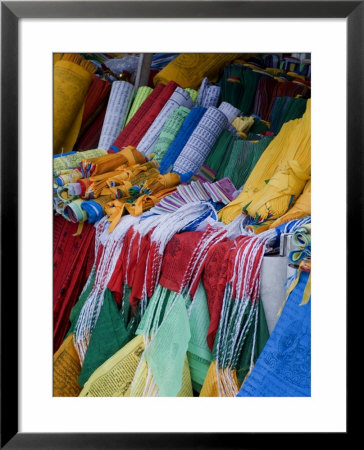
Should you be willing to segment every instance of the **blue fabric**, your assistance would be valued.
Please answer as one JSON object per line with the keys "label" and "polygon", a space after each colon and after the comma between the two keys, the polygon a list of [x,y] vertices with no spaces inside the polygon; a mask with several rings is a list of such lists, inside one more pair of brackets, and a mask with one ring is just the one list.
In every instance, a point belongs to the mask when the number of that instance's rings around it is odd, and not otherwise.
{"label": "blue fabric", "polygon": [[167,173],[176,160],[190,137],[207,109],[203,107],[198,106],[191,109],[190,113],[188,114],[175,138],[161,161],[159,170],[161,174]]}
{"label": "blue fabric", "polygon": [[63,157],[66,156],[76,153],[76,151],[70,151],[72,152],[57,154],[53,155],[53,158]]}
{"label": "blue fabric", "polygon": [[105,214],[103,209],[100,204],[91,200],[87,200],[89,201],[84,201],[81,206],[82,209],[86,211],[87,217],[87,219],[89,223],[93,223],[101,219]]}
{"label": "blue fabric", "polygon": [[281,315],[271,335],[250,374],[237,395],[239,397],[311,397],[311,299],[306,305],[300,305],[308,279],[309,273],[302,271],[297,285],[290,294],[284,307]]}

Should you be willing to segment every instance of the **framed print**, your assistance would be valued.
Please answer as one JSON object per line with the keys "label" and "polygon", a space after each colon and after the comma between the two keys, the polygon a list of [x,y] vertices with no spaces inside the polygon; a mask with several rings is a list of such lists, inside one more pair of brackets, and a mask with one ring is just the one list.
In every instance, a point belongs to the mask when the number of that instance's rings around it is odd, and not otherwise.
{"label": "framed print", "polygon": [[[290,445],[297,440],[327,439],[329,434],[347,442],[347,302],[358,286],[362,270],[363,182],[363,43],[364,7],[362,1],[135,1],[1,2],[1,448],[237,448],[266,447],[284,439]],[[311,276],[311,214],[314,218],[312,281]],[[272,263],[284,265],[282,280]],[[275,310],[266,300],[277,297]]]}

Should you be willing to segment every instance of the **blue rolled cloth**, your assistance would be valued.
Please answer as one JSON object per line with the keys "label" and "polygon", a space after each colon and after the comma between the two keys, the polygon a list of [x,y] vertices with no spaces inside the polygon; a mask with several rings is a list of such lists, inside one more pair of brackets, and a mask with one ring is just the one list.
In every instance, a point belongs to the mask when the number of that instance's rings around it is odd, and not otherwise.
{"label": "blue rolled cloth", "polygon": [[92,200],[87,200],[82,203],[81,208],[86,211],[87,217],[87,219],[89,223],[93,223],[101,219],[105,214],[104,210],[100,204]]}
{"label": "blue rolled cloth", "polygon": [[159,170],[162,175],[169,172],[188,140],[199,123],[201,119],[207,110],[206,108],[198,106],[192,108],[190,112],[187,116],[182,125],[178,133],[168,149],[162,160],[160,164]]}

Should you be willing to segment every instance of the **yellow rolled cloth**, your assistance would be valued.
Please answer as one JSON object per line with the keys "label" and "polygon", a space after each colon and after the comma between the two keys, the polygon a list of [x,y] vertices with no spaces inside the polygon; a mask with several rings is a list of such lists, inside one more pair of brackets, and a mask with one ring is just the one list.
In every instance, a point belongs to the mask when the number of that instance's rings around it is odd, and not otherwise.
{"label": "yellow rolled cloth", "polygon": [[244,211],[257,220],[269,218],[277,218],[284,214],[302,191],[306,182],[309,178],[311,165],[311,114],[310,99],[308,99],[305,113],[302,118],[293,120],[284,124],[279,133],[272,141],[261,156],[247,180],[242,191],[236,199],[219,211],[219,217],[224,223],[228,224]]}
{"label": "yellow rolled cloth", "polygon": [[248,117],[244,116],[246,117],[237,117],[233,120],[232,125],[238,132],[248,133],[251,127],[253,126],[254,122],[254,118],[252,117]]}
{"label": "yellow rolled cloth", "polygon": [[307,216],[311,216],[311,179],[309,179],[306,184],[302,193],[298,198],[294,206],[289,209],[285,214],[273,222],[270,226],[271,229],[295,219],[300,219]]}
{"label": "yellow rolled cloth", "polygon": [[54,58],[54,83],[53,87],[54,91],[53,102],[53,152],[56,154],[71,151],[76,141],[81,125],[84,104],[88,90],[92,80],[92,75],[96,70],[95,66],[78,54],[63,54],[62,59]]}
{"label": "yellow rolled cloth", "polygon": [[225,53],[182,53],[161,70],[158,74],[156,74],[153,80],[155,86],[159,84],[166,84],[170,81],[174,81],[179,84],[182,88],[188,88],[197,89],[200,85],[203,79],[206,77],[212,82],[216,82],[223,68],[239,56],[239,54]]}
{"label": "yellow rolled cloth", "polygon": [[145,187],[149,189],[150,189],[151,193],[154,194],[161,191],[162,190],[172,188],[176,186],[180,183],[180,176],[176,173],[169,173],[164,175],[160,175],[156,178],[149,180],[145,183]]}
{"label": "yellow rolled cloth", "polygon": [[132,166],[136,164],[141,164],[146,162],[146,157],[134,147],[128,146],[117,153],[107,154],[97,158],[83,159],[80,164],[83,176],[87,177],[109,172],[115,170],[122,170],[123,168]]}

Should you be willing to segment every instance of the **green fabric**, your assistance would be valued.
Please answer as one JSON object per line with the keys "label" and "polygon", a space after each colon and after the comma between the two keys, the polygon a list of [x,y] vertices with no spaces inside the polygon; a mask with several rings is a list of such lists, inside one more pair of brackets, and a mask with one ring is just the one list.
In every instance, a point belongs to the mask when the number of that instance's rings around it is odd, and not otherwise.
{"label": "green fabric", "polygon": [[165,316],[162,323],[158,329],[151,342],[147,347],[144,353],[144,357],[152,371],[154,380],[159,389],[159,396],[177,396],[182,386],[182,375],[183,367],[189,341],[191,336],[189,322],[186,309],[185,301],[182,295],[177,295],[174,302],[166,312]]}
{"label": "green fabric", "polygon": [[235,137],[233,133],[227,130],[223,130],[213,147],[207,158],[204,163],[204,164],[218,174],[219,169],[224,165],[224,161],[228,159],[228,155],[230,154],[231,148],[235,139]]}
{"label": "green fabric", "polygon": [[[255,363],[269,337],[268,328],[266,322],[264,310],[260,299],[254,305],[250,300],[245,310],[241,319],[239,320],[237,311],[234,307],[236,302],[240,302],[243,300],[234,300],[229,297],[229,289],[228,287],[224,306],[220,320],[219,326],[213,349],[213,358],[215,361],[218,356],[218,365],[224,367],[230,366],[232,369],[236,369],[239,383],[241,384],[250,369],[251,359]],[[255,339],[254,352],[253,351],[254,335]],[[243,337],[238,344],[239,337]],[[254,326],[257,319],[257,327]]]}
{"label": "green fabric", "polygon": [[67,338],[69,334],[75,333],[76,326],[79,315],[91,291],[94,284],[95,278],[95,272],[94,268],[93,268],[89,278],[90,282],[89,282],[85,291],[80,295],[79,299],[74,306],[71,311],[70,316],[70,321],[71,323],[70,328],[66,336],[66,338]]}
{"label": "green fabric", "polygon": [[249,132],[248,139],[249,137],[249,135],[253,135],[258,134],[262,132],[264,133],[268,131],[270,131],[267,125],[259,119],[255,118],[254,119],[254,123],[250,129]]}
{"label": "green fabric", "polygon": [[184,90],[188,92],[193,102],[196,103],[196,101],[198,97],[198,91],[195,90],[190,88],[185,88]]}
{"label": "green fabric", "polygon": [[134,99],[130,110],[126,120],[124,127],[129,122],[141,105],[146,99],[153,91],[154,90],[150,87],[146,86],[142,86],[138,88],[138,89]]}
{"label": "green fabric", "polygon": [[189,320],[190,323],[191,337],[188,347],[187,353],[190,370],[191,378],[194,389],[198,392],[200,391],[212,360],[212,354],[207,344],[206,339],[210,321],[210,319],[205,290],[201,282],[192,302]]}
{"label": "green fabric", "polygon": [[[241,356],[239,361],[237,365],[237,376],[240,386],[244,380],[250,369],[251,356],[253,349],[254,330],[254,326],[252,326],[249,331],[245,342],[241,352]],[[264,311],[261,299],[259,300],[258,309],[258,318],[256,338],[254,350],[253,361],[255,363],[263,349],[269,337],[269,333],[267,325]]]}
{"label": "green fabric", "polygon": [[[124,318],[115,301],[112,292],[108,289],[106,289],[99,317],[89,343],[80,375],[77,381],[82,387],[96,369],[125,345],[134,337],[136,328],[138,323],[137,315],[130,320],[127,327],[125,323]],[[124,300],[123,303],[128,303],[130,302]]]}
{"label": "green fabric", "polygon": [[175,138],[190,110],[183,106],[181,106],[174,110],[168,118],[163,127],[156,143],[151,152],[151,153],[155,155],[152,159],[161,162],[168,149]]}
{"label": "green fabric", "polygon": [[271,122],[270,131],[277,135],[284,123],[302,117],[306,109],[307,99],[290,97],[276,97],[274,101],[273,106],[271,112],[270,120]]}
{"label": "green fabric", "polygon": [[224,169],[219,171],[216,178],[219,179],[226,177],[230,178],[234,185],[238,189],[244,184],[254,168],[259,159],[271,141],[272,141],[272,137],[265,137],[257,142],[253,142],[241,139],[236,139],[233,145],[230,153],[230,157],[226,164]]}

